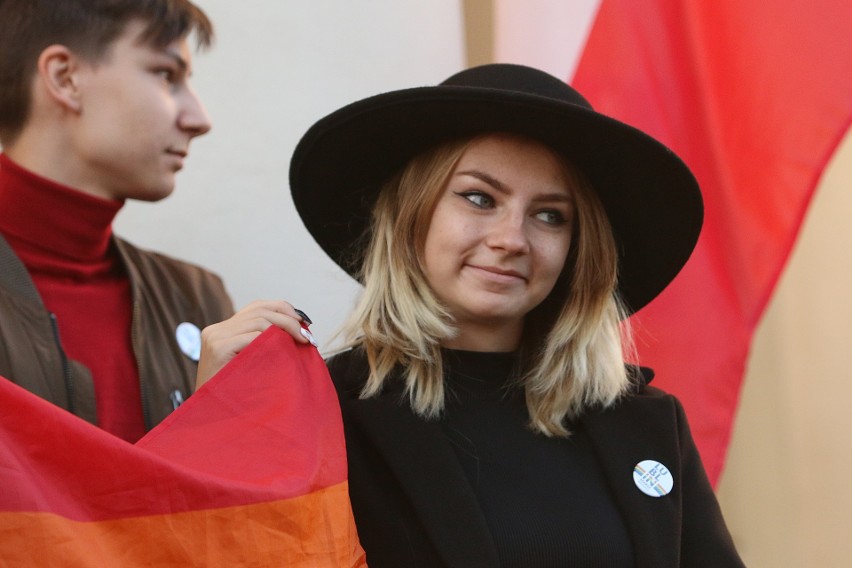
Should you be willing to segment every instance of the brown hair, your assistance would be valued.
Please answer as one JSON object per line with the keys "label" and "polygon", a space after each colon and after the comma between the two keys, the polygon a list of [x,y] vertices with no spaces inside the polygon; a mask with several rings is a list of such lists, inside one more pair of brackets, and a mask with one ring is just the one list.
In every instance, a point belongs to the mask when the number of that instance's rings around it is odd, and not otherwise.
{"label": "brown hair", "polygon": [[31,102],[30,87],[41,51],[53,44],[64,45],[90,61],[95,62],[106,55],[111,44],[124,31],[130,20],[139,19],[146,25],[140,40],[156,47],[163,47],[194,32],[199,47],[209,47],[213,38],[213,27],[204,12],[188,0],[0,0],[0,141],[8,144],[18,135],[28,119]]}

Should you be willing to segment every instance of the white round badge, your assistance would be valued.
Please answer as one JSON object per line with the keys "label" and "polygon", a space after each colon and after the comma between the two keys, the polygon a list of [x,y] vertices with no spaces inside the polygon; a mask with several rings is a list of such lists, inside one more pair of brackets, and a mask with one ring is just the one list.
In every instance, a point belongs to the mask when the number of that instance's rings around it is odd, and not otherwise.
{"label": "white round badge", "polygon": [[175,335],[179,347],[184,354],[192,360],[197,362],[200,358],[201,344],[201,331],[195,324],[188,322],[183,322],[177,326]]}
{"label": "white round badge", "polygon": [[674,482],[673,477],[669,469],[659,462],[652,460],[646,460],[639,463],[634,467],[633,476],[636,486],[644,493],[652,497],[662,497],[669,494],[672,490]]}

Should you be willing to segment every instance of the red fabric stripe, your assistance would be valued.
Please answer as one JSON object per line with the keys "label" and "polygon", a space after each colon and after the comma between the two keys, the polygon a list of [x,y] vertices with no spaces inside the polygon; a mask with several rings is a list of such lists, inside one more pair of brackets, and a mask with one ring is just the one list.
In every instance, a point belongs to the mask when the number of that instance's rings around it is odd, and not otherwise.
{"label": "red fabric stripe", "polygon": [[0,384],[0,512],[51,512],[75,521],[97,521],[243,505],[297,497],[344,482],[347,476],[340,409],[324,363],[314,347],[296,344],[289,335],[273,327],[257,339],[176,412],[133,446],[30,394],[3,378]]}
{"label": "red fabric stripe", "polygon": [[573,82],[598,110],[637,126],[663,141],[685,159],[701,183],[706,205],[705,228],[695,254],[675,283],[636,318],[641,361],[657,369],[657,384],[683,399],[710,478],[716,481],[722,469],[751,338],[792,247],[820,175],[852,120],[852,4],[846,0],[826,0],[816,5],[798,0],[780,0],[773,2],[648,0],[604,0],[593,28]]}

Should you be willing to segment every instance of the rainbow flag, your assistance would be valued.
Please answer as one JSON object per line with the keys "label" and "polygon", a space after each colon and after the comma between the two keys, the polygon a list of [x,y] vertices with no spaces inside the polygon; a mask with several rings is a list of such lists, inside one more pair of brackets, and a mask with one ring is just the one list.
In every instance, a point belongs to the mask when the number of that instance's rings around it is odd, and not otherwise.
{"label": "rainbow flag", "polygon": [[296,344],[285,332],[271,327],[161,424],[134,445],[106,433],[0,377],[0,566],[223,566],[366,567],[365,556],[359,544],[348,498],[347,469],[341,418],[335,393],[322,359],[313,347]]}

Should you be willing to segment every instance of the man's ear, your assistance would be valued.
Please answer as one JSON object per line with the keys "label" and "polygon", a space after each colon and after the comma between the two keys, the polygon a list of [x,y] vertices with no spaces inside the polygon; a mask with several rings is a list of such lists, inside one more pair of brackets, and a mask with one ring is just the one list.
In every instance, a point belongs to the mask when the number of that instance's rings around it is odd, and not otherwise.
{"label": "man's ear", "polygon": [[78,73],[80,69],[81,59],[66,46],[55,44],[45,48],[40,55],[38,60],[37,75],[46,93],[57,103],[73,112],[79,112],[81,107]]}

